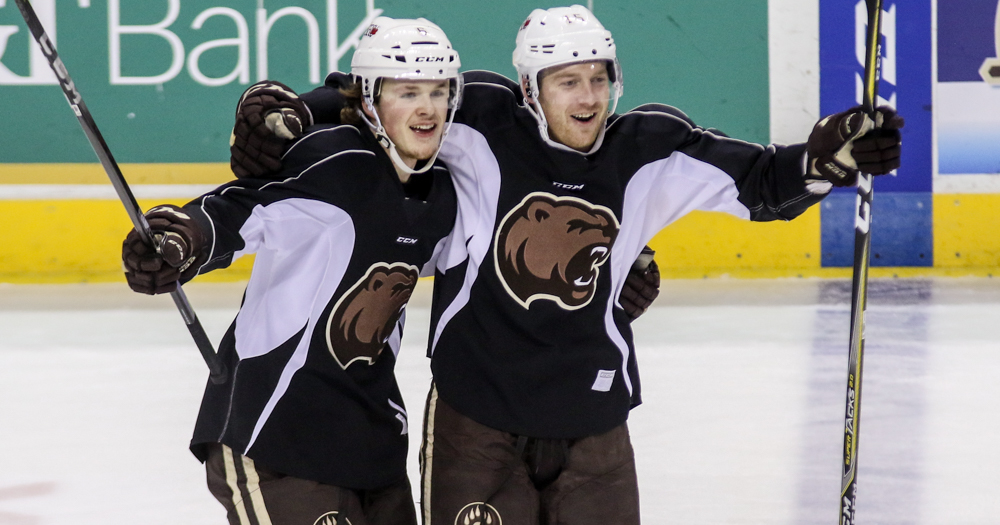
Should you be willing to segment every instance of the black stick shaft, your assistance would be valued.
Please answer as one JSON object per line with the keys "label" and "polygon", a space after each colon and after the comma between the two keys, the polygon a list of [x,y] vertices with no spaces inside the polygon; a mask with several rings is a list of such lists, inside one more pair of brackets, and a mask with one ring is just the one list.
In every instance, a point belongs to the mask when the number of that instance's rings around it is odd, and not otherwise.
{"label": "black stick shaft", "polygon": [[[27,0],[15,0],[24,20],[49,63],[58,80],[65,96],[126,210],[136,230],[144,242],[151,246],[156,246],[148,224],[113,156],[84,102],[69,75],[67,70],[30,4]],[[204,359],[210,370],[212,381],[217,384],[225,382],[227,373],[182,289],[178,283],[177,289],[171,295]]]}
{"label": "black stick shaft", "polygon": [[[858,179],[858,185],[852,287],[851,332],[845,417],[841,497],[839,525],[855,525],[857,487],[858,449],[859,438],[865,319],[870,255],[871,208],[873,193],[871,174],[861,173]],[[882,0],[866,0],[868,19],[866,38],[866,48],[862,107],[874,119],[880,65],[880,47]]]}

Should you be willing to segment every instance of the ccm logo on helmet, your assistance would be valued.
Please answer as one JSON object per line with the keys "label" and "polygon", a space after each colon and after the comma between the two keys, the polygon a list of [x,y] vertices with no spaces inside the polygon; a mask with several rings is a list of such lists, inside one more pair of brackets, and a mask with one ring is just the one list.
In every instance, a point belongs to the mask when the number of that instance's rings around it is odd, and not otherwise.
{"label": "ccm logo on helmet", "polygon": [[445,58],[441,57],[416,57],[415,60],[417,62],[443,62]]}

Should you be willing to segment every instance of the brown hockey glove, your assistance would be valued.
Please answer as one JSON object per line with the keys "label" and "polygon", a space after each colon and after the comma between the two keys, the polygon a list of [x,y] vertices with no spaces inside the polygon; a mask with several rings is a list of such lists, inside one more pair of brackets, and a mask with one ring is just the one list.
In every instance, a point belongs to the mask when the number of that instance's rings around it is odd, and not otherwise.
{"label": "brown hockey glove", "polygon": [[281,157],[291,143],[302,136],[304,129],[312,124],[312,118],[308,108],[293,90],[276,81],[265,80],[250,86],[243,94],[238,104],[233,132],[230,139],[231,167],[237,178],[266,176],[281,169]]}
{"label": "brown hockey glove", "polygon": [[882,176],[900,167],[901,137],[899,130],[904,126],[904,120],[890,107],[882,106],[876,109],[876,118],[874,122],[860,107],[826,117],[816,124],[807,142],[808,160],[807,184],[811,186],[825,181],[835,186],[852,186],[856,184],[859,172]]}
{"label": "brown hockey glove", "polygon": [[647,246],[642,251],[630,270],[619,298],[619,302],[627,315],[633,321],[643,314],[657,297],[659,293],[660,281],[660,276],[658,268],[653,257],[655,252]]}
{"label": "brown hockey glove", "polygon": [[131,289],[137,292],[151,295],[173,292],[179,282],[183,283],[194,277],[205,259],[204,249],[207,243],[206,237],[194,219],[182,209],[172,205],[162,205],[153,208],[145,214],[155,241],[160,247],[159,251],[144,242],[135,229],[129,232],[123,244],[122,256],[126,279]]}

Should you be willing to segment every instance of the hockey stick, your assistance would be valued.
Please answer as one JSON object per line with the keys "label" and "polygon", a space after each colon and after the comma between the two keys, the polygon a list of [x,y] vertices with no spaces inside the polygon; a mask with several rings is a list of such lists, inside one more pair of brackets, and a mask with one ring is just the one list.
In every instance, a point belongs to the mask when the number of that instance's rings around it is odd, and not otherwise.
{"label": "hockey stick", "polygon": [[[49,63],[58,80],[66,98],[69,103],[126,210],[136,230],[144,242],[159,249],[155,242],[149,226],[98,128],[57,53],[28,0],[15,0],[24,20]],[[211,342],[205,332],[179,284],[177,288],[170,293],[206,363],[210,370],[212,383],[223,384],[228,376],[225,367],[219,360]]]}
{"label": "hockey stick", "polygon": [[[840,525],[853,525],[855,521],[857,486],[857,458],[859,433],[864,340],[865,316],[870,255],[870,241],[871,207],[873,191],[871,174],[859,173],[858,184],[852,288],[851,331],[844,436]],[[862,107],[874,120],[880,67],[880,47],[882,0],[866,0],[868,20],[866,36],[866,49]]]}

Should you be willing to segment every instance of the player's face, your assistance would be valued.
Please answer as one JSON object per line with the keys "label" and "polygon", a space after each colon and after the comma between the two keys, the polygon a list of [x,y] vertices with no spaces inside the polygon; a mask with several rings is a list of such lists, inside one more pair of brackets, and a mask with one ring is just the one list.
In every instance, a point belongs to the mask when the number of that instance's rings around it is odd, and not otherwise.
{"label": "player's face", "polygon": [[579,151],[589,151],[606,121],[611,89],[606,61],[593,61],[554,67],[542,72],[540,83],[539,103],[547,121],[550,138]]}
{"label": "player's face", "polygon": [[381,121],[389,137],[393,142],[401,159],[412,169],[419,160],[429,159],[437,150],[440,144],[444,127],[448,112],[449,88],[449,81],[425,80],[420,81],[383,79],[380,98],[376,106]]}

